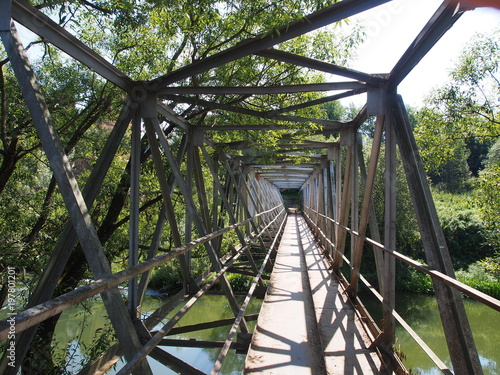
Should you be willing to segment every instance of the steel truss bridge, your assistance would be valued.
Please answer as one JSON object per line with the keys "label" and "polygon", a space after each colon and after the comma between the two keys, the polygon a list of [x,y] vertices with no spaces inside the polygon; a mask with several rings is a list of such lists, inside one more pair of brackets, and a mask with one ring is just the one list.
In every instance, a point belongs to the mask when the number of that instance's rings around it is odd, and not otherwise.
{"label": "steel truss bridge", "polygon": [[[109,62],[24,0],[1,0],[1,37],[66,206],[69,218],[26,308],[15,316],[16,338],[16,362],[14,367],[8,365],[7,353],[2,357],[2,374],[17,374],[40,323],[97,294],[102,296],[118,341],[80,374],[102,373],[123,357],[126,363],[117,373],[152,374],[146,358],[150,356],[177,372],[188,374],[202,373],[193,366],[166,352],[162,347],[188,310],[216,283],[220,285],[234,313],[234,319],[191,327],[192,330],[224,324],[228,326],[228,336],[213,367],[212,374],[218,374],[229,350],[259,350],[246,322],[256,318],[245,314],[246,306],[254,294],[264,296],[269,276],[286,246],[293,246],[298,240],[289,241],[284,226],[296,222],[302,236],[311,236],[326,267],[320,271],[325,281],[338,280],[338,286],[348,298],[369,336],[368,350],[376,352],[391,372],[405,373],[393,351],[395,322],[404,326],[445,374],[453,373],[395,311],[395,263],[397,259],[431,276],[453,367],[454,374],[482,374],[482,369],[462,301],[462,293],[500,311],[500,302],[457,281],[404,104],[396,92],[399,84],[466,10],[459,2],[444,1],[389,73],[373,75],[275,49],[275,45],[381,5],[388,0],[343,0],[272,32],[242,41],[232,47],[147,82],[134,81]],[[124,91],[128,97],[85,186],[79,186],[16,30],[18,22]],[[129,267],[113,274],[89,213],[126,132],[131,127]],[[251,55],[342,77],[347,81],[265,87],[179,87],[178,83],[188,78]],[[287,124],[316,124],[319,134],[339,133],[339,142],[306,141],[285,143],[272,152],[279,160],[268,165],[256,157],[231,157],[222,149],[252,147],[243,143],[219,145],[210,140],[213,131],[270,130],[288,128]],[[396,250],[396,156],[398,146],[413,202],[427,259],[425,266]],[[141,157],[152,158],[161,192],[162,204],[146,260],[139,261],[139,237]],[[139,312],[152,269],[177,258],[182,268],[184,291],[142,321]],[[338,94],[284,108],[261,111],[199,98],[206,94],[219,98],[229,95],[272,95],[307,91],[329,92],[336,90]],[[276,121],[276,125],[235,124],[223,126],[193,125],[167,104],[168,100],[197,106],[207,111],[228,111]],[[292,111],[364,93],[368,101],[354,119],[344,122],[295,116]],[[359,272],[363,257],[363,248],[368,245],[374,248],[380,290],[368,286],[380,301],[384,317],[382,326],[378,326],[370,317],[358,297],[359,283],[367,281]],[[61,295],[54,295],[58,281],[79,242],[95,281]],[[371,199],[378,162],[385,162],[385,217],[377,223]],[[366,169],[358,129],[372,115],[376,118],[375,135]],[[253,282],[242,304],[238,303],[227,277],[228,272],[252,275]],[[302,195],[302,216],[287,213],[281,194],[282,189],[300,190]],[[211,266],[202,277],[194,278],[191,265],[192,250],[201,247],[207,253]],[[159,252],[161,235],[168,226],[176,249],[166,252]],[[182,220],[175,216],[172,200],[174,194],[182,196],[187,206]],[[228,252],[221,248],[222,238],[230,233],[237,238],[238,245]],[[244,370],[248,373],[260,372],[267,363],[254,362]],[[0,323],[2,341],[8,337],[10,323],[6,319]],[[289,161],[290,153],[299,153],[305,161],[299,165]],[[171,136],[182,134],[181,146],[173,150]],[[128,282],[128,294],[126,303],[117,286]],[[351,274],[344,276],[339,270],[347,263]],[[271,288],[279,284],[274,271],[271,277]],[[181,309],[169,319],[164,318],[180,304]],[[384,226],[384,241],[378,234],[379,224]],[[203,171],[210,171],[210,191]],[[259,318],[256,331],[263,330],[264,324]],[[189,229],[181,236],[180,222]],[[382,142],[386,145],[384,155],[380,156]],[[199,238],[190,238],[190,232],[198,234]],[[140,145],[147,141],[147,151]]]}

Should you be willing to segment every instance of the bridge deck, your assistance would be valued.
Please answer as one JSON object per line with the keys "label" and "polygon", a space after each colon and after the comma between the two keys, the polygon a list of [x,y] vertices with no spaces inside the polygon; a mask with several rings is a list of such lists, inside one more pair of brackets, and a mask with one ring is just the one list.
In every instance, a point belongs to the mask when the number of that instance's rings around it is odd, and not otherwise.
{"label": "bridge deck", "polygon": [[295,214],[290,214],[279,249],[267,294],[265,298],[245,364],[244,374],[314,374],[379,374],[380,362],[376,354],[367,349],[367,336],[356,319],[354,312],[340,293],[337,281],[328,273],[327,266],[302,216]]}

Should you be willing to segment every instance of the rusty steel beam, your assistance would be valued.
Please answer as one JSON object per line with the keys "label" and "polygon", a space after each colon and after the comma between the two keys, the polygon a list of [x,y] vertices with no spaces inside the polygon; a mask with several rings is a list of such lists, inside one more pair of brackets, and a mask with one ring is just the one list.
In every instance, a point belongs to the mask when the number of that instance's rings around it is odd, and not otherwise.
{"label": "rusty steel beam", "polygon": [[74,58],[120,88],[130,93],[135,85],[129,77],[95,51],[86,45],[33,6],[23,0],[14,0],[12,3],[12,18],[33,32]]}
{"label": "rusty steel beam", "polygon": [[[223,319],[215,321],[195,324],[191,325],[176,327],[169,331],[168,335],[174,335],[202,330],[219,327],[227,326],[232,325],[235,319],[233,318],[226,318],[228,319]],[[258,314],[248,314],[250,315],[245,315],[245,319],[248,321],[254,321],[258,319]],[[152,332],[150,333],[154,334],[157,332]],[[228,271],[232,269],[229,267]]]}
{"label": "rusty steel beam", "polygon": [[[99,279],[111,275],[111,269],[100,242],[96,230],[89,213],[88,208],[77,182],[54,123],[18,35],[13,21],[9,30],[1,30],[0,34],[11,64],[28,107],[39,138],[52,170],[70,218],[79,239],[88,264],[94,278]],[[131,358],[136,348],[140,347],[140,343],[124,304],[120,292],[116,288],[103,291],[102,295],[103,301],[119,341],[130,343],[125,350],[126,357]],[[14,367],[6,368],[6,373],[16,373],[20,363],[16,363]],[[146,374],[152,373],[146,362],[140,369]]]}
{"label": "rusty steel beam", "polygon": [[307,108],[313,106],[322,104],[341,99],[360,94],[366,92],[367,88],[365,88],[346,91],[342,93],[337,94],[323,97],[298,104],[285,107],[279,109],[273,110],[273,113],[278,114],[294,111],[300,109]]}
{"label": "rusty steel beam", "polygon": [[213,102],[193,97],[189,97],[177,95],[165,94],[160,96],[165,99],[177,101],[177,102],[200,106],[209,109],[214,109],[243,114],[260,118],[285,121],[306,123],[308,122],[322,125],[328,128],[340,128],[345,127],[345,123],[331,120],[307,118],[299,116],[279,115],[275,114],[273,111],[261,112],[240,107],[236,107],[231,105]]}
{"label": "rusty steel beam", "polygon": [[465,11],[461,9],[457,2],[448,1],[444,1],[406,51],[391,71],[388,86],[390,90],[395,89],[419,62],[439,40],[453,25],[462,15]]}
{"label": "rusty steel beam", "polygon": [[322,27],[352,16],[390,1],[391,0],[343,0],[309,15],[299,20],[283,26],[273,32],[256,36],[257,37],[247,39],[228,49],[201,60],[196,61],[177,70],[160,77],[150,82],[152,89],[158,90],[171,84],[222,65],[265,49]]}
{"label": "rusty steel beam", "polygon": [[383,84],[387,82],[387,78],[383,75],[374,75],[358,71],[333,64],[283,51],[272,48],[269,48],[255,53],[256,55],[277,60],[280,61],[312,69],[353,79],[373,85]]}
{"label": "rusty steel beam", "polygon": [[[397,139],[409,187],[421,234],[427,261],[430,267],[455,280],[455,275],[449,252],[432,197],[426,175],[413,134],[408,116],[402,99],[398,97],[393,100],[394,115],[397,123],[395,127]],[[482,369],[460,292],[450,287],[439,279],[433,278],[433,284],[448,347],[455,374],[460,375],[482,375]]]}
{"label": "rusty steel beam", "polygon": [[179,87],[176,86],[163,88],[155,92],[160,96],[166,94],[172,94],[183,95],[187,94],[194,95],[210,94],[219,95],[259,95],[282,94],[290,93],[313,92],[319,92],[339,90],[345,90],[366,89],[365,83],[354,81],[347,82],[332,82],[305,84],[273,86],[243,86],[237,87],[223,86],[187,87],[189,86]]}

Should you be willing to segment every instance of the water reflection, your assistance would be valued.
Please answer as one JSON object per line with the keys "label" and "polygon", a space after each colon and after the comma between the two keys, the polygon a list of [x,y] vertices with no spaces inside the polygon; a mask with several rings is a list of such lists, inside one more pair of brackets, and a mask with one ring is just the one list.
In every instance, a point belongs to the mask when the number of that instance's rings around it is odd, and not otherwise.
{"label": "water reflection", "polygon": [[[452,366],[448,353],[447,347],[436,301],[433,296],[414,294],[401,294],[397,294],[396,310],[447,366]],[[483,369],[484,375],[500,375],[500,340],[498,340],[498,331],[500,327],[500,313],[487,306],[470,299],[464,299],[464,304],[470,324]],[[442,373],[402,327],[398,326],[396,330],[397,342],[396,346],[400,348],[406,356],[404,363],[407,368],[415,370],[421,375],[437,375]],[[368,297],[363,295],[362,299],[373,315],[375,321],[380,322],[379,304],[374,301],[367,302]]]}
{"label": "water reflection", "polygon": [[[103,340],[112,340],[112,332],[106,312],[101,300],[97,298],[84,306],[80,305],[71,308],[64,312],[58,323],[54,337],[54,348],[55,355],[66,359],[67,369],[70,373],[77,373],[81,368],[81,362],[95,355],[97,351],[94,346],[96,338],[106,332],[110,334],[103,334]],[[177,326],[184,326],[234,317],[226,297],[222,295],[206,295],[197,302],[180,321]],[[202,371],[206,373],[210,372],[221,349],[166,347],[161,347],[165,350]],[[182,334],[167,336],[173,339],[194,339],[208,341],[225,341],[231,326],[225,326]],[[232,375],[240,374],[243,368],[246,354],[238,354],[231,350],[224,363],[221,374]],[[149,296],[145,300],[142,313],[146,316],[166,301]],[[147,358],[155,374],[177,374],[153,359]],[[258,313],[262,300],[252,299],[247,310],[247,314]],[[107,374],[114,374],[124,365],[119,361],[115,369],[108,371]],[[253,331],[256,322],[248,322],[249,329]],[[168,321],[168,317],[163,323],[158,325],[155,329],[161,328]],[[173,316],[178,310],[174,310],[169,316]],[[103,341],[103,345],[107,343]]]}

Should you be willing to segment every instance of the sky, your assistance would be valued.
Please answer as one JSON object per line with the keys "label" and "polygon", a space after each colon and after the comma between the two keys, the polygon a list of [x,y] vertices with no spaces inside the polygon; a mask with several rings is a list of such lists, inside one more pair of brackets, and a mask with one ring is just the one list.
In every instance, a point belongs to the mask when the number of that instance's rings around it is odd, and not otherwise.
{"label": "sky", "polygon": [[[441,0],[395,0],[384,5],[358,15],[352,18],[353,21],[359,21],[366,25],[367,39],[359,49],[357,60],[350,64],[351,68],[369,73],[388,73],[392,68],[441,4]],[[477,33],[490,32],[495,29],[500,33],[500,11],[492,8],[478,8],[472,11],[467,11],[438,42],[405,79],[400,85],[398,90],[406,104],[416,107],[420,107],[423,99],[432,89],[445,83],[448,79],[448,73],[453,66],[466,43]],[[341,102],[346,105],[352,102],[358,105],[364,104],[366,99],[364,97],[357,100],[345,99]]]}

